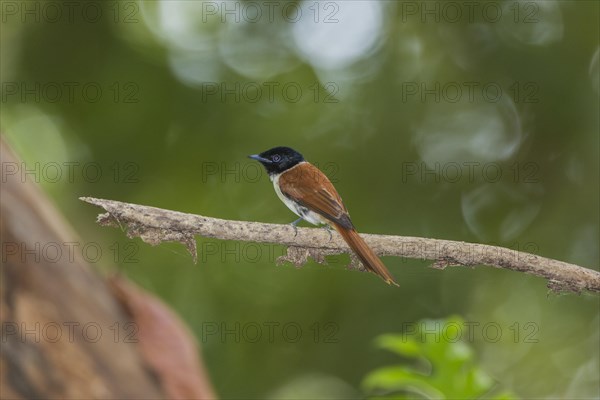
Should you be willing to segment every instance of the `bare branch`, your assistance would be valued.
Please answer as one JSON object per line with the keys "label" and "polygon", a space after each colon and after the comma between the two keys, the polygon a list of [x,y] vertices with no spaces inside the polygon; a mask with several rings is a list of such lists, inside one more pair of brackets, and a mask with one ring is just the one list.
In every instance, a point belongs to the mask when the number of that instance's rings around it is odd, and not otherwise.
{"label": "bare branch", "polygon": [[[196,262],[197,257],[195,235],[226,240],[231,240],[278,244],[288,246],[287,255],[280,258],[278,262],[290,261],[297,266],[303,265],[310,255],[317,262],[323,263],[326,255],[352,253],[341,237],[334,232],[332,240],[324,229],[310,228],[297,228],[297,235],[290,225],[273,224],[219,219],[110,200],[83,197],[79,199],[102,208],[108,213],[98,215],[98,222],[102,225],[122,226],[130,238],[139,237],[149,244],[156,245],[164,241],[180,242],[186,246]],[[432,267],[442,269],[448,266],[466,266],[473,267],[483,265],[523,272],[545,278],[551,290],[580,292],[584,290],[600,292],[600,272],[560,261],[496,246],[425,238],[384,235],[364,234],[364,238],[378,255],[430,260],[434,261]],[[353,256],[353,264],[357,262]]]}

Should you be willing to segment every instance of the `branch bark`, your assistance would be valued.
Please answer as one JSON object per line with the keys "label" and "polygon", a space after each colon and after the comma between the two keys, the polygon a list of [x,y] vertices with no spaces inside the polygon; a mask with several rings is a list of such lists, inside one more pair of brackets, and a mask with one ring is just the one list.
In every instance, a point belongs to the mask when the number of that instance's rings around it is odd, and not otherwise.
{"label": "branch bark", "polygon": [[[233,240],[288,245],[287,254],[278,259],[279,264],[288,261],[300,266],[307,262],[309,256],[319,263],[325,263],[325,256],[350,252],[353,266],[358,265],[358,261],[341,237],[334,231],[332,239],[324,229],[312,228],[298,228],[296,233],[290,225],[273,224],[219,219],[123,202],[81,196],[82,201],[101,207],[107,212],[98,216],[98,224],[105,226],[121,226],[130,238],[137,237],[154,246],[164,241],[175,241],[185,245],[196,262],[197,258],[195,235],[226,240]],[[572,264],[498,246],[426,238],[369,234],[363,234],[364,239],[378,255],[431,260],[434,268],[443,269],[449,266],[464,266],[473,267],[483,265],[523,272],[548,279],[549,290],[579,292],[585,291],[600,292],[600,272]]]}

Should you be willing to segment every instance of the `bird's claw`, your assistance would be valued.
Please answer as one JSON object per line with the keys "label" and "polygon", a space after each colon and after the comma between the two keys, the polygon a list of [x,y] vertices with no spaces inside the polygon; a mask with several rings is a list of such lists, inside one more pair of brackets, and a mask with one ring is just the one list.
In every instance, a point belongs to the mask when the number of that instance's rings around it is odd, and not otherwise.
{"label": "bird's claw", "polygon": [[324,227],[328,233],[329,235],[329,241],[333,240],[332,239],[332,229],[330,225],[325,225]]}
{"label": "bird's claw", "polygon": [[302,218],[300,218],[291,223],[290,224],[294,229],[294,238],[296,237],[298,232],[297,228],[297,224],[302,221]]}

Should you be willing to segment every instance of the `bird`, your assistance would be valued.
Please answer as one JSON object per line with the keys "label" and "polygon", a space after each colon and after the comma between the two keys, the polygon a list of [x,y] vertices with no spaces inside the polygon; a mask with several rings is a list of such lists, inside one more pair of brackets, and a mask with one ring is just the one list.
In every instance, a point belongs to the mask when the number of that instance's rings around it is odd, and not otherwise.
{"label": "bird", "polygon": [[398,286],[394,278],[382,262],[359,234],[351,221],[349,213],[336,189],[326,175],[315,166],[307,161],[299,152],[289,147],[278,146],[257,154],[247,156],[261,163],[264,167],[273,183],[276,194],[285,205],[300,218],[292,223],[294,227],[303,219],[316,226],[323,225],[334,228],[341,236],[358,257],[367,270],[379,276],[388,284]]}

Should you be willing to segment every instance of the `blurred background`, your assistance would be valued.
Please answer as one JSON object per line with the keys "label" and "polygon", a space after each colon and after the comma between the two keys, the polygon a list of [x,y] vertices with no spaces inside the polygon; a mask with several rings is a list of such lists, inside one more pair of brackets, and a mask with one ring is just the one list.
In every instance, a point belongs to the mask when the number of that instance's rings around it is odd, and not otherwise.
{"label": "blurred background", "polygon": [[360,231],[496,244],[597,269],[599,264],[599,67],[599,2],[512,1],[470,2],[303,1],[299,2],[134,1],[75,3],[7,1],[2,2],[1,64],[2,96],[1,130],[25,162],[19,171],[35,178],[79,232],[85,257],[104,273],[119,271],[168,303],[186,321],[200,343],[210,376],[221,398],[365,397],[361,382],[370,371],[399,361],[373,345],[377,335],[406,331],[420,320],[458,315],[470,324],[472,336],[464,325],[463,338],[474,347],[478,364],[503,388],[520,397],[592,398],[600,396],[599,297],[548,293],[545,281],[524,274],[489,268],[432,270],[424,260],[383,259],[402,287],[388,287],[375,276],[345,269],[349,256],[331,257],[327,267],[312,262],[299,269],[289,265],[275,266],[284,247],[198,239],[199,263],[195,265],[181,244],[151,246],[95,224],[96,209],[77,200],[81,195],[107,198],[221,218],[288,224],[296,218],[277,198],[265,173],[247,156],[278,145],[292,146],[331,177]]}

